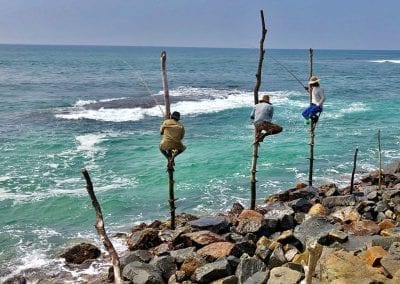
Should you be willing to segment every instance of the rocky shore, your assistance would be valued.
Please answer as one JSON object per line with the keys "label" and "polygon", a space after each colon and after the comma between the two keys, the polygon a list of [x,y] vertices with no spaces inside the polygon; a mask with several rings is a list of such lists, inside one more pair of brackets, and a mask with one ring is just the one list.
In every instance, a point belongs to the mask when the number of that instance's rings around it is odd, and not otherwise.
{"label": "rocky shore", "polygon": [[[289,284],[300,283],[400,283],[400,162],[384,170],[381,176],[381,186],[379,186],[379,173],[373,172],[363,177],[359,183],[355,184],[353,190],[348,187],[339,189],[335,184],[329,184],[314,188],[299,183],[295,188],[270,196],[254,210],[249,210],[239,203],[233,204],[231,210],[211,216],[196,216],[188,214],[179,214],[176,219],[176,230],[171,230],[168,222],[155,221],[150,224],[143,224],[133,227],[131,233],[119,235],[126,241],[127,250],[119,255],[125,283],[212,283],[216,284],[247,283]],[[100,250],[91,244],[81,244],[63,253],[66,262],[77,265],[87,265],[100,256]],[[4,283],[65,283],[61,274],[46,277],[30,272],[26,272]],[[113,282],[113,270],[111,266],[107,272],[86,279],[81,283],[106,283]]]}

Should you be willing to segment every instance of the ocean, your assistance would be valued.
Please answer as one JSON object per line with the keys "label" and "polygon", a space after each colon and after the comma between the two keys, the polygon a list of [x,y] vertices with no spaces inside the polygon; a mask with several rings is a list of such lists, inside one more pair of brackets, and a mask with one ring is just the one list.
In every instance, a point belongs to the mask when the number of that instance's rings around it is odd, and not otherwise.
{"label": "ocean", "polygon": [[[0,45],[0,154],[0,281],[25,269],[44,267],[50,271],[68,271],[58,254],[65,248],[82,241],[94,242],[103,249],[94,227],[95,213],[86,191],[81,169],[88,169],[104,215],[106,230],[111,234],[128,231],[136,223],[169,219],[167,162],[158,149],[160,138],[159,127],[163,119],[163,93],[160,63],[160,54],[164,49],[167,53],[167,71],[172,110],[179,111],[186,130],[184,142],[188,149],[176,159],[175,182],[176,212],[206,215],[230,209],[234,201],[249,207],[253,128],[249,117],[253,104],[253,92],[259,49],[231,49],[159,47],[44,46]],[[378,167],[378,133],[380,129],[383,166],[400,159],[400,51],[314,50],[313,69],[325,91],[327,99],[315,133],[314,186],[335,182],[341,187],[349,185],[355,149],[359,148],[356,178]],[[308,96],[297,79],[306,84],[309,76],[309,50],[266,49],[260,95],[268,93],[275,110],[274,121],[283,127],[283,132],[265,139],[259,150],[257,181],[257,204],[261,203],[268,195],[294,187],[296,182],[308,182],[309,126],[304,126],[301,112],[308,104]],[[95,273],[106,264],[96,263],[80,273]],[[126,246],[113,237],[117,249],[122,251]],[[79,273],[73,277],[79,282]]]}

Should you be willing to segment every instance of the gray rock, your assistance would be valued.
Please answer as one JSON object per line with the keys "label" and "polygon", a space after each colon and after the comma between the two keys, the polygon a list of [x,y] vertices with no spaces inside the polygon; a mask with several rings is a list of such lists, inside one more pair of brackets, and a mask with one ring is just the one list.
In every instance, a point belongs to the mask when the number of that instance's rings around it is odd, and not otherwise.
{"label": "gray rock", "polygon": [[257,272],[254,274],[243,283],[245,284],[262,284],[267,283],[267,281],[269,277],[269,271],[264,271],[260,272]]}
{"label": "gray rock", "polygon": [[387,203],[383,201],[378,201],[375,206],[374,209],[374,211],[379,212],[383,212],[387,210],[388,208],[389,210]]}
{"label": "gray rock", "polygon": [[287,260],[285,256],[285,252],[283,250],[282,246],[277,246],[272,253],[270,257],[267,266],[268,264],[268,269],[272,269],[272,268],[281,266],[287,262]]}
{"label": "gray rock", "polygon": [[288,205],[296,212],[302,212],[307,213],[311,207],[312,206],[311,201],[305,198],[300,198],[292,201],[288,202]]}
{"label": "gray rock", "polygon": [[229,224],[225,217],[221,216],[206,216],[193,221],[189,221],[189,225],[199,230],[208,230],[218,234],[227,232],[229,227]]}
{"label": "gray rock", "polygon": [[245,218],[247,219],[240,220],[239,224],[237,225],[236,230],[239,234],[245,235],[250,233],[255,234],[263,234],[267,233],[267,228],[266,223],[264,219],[253,219]]}
{"label": "gray rock", "polygon": [[130,250],[145,250],[156,246],[160,244],[162,242],[161,241],[158,235],[158,230],[149,228],[146,228],[146,229],[139,231],[134,232],[127,240],[128,246]]}
{"label": "gray rock", "polygon": [[396,196],[400,195],[400,190],[393,189],[391,190],[385,190],[382,194],[382,199],[387,202],[391,200],[390,199],[395,197]]}
{"label": "gray rock", "polygon": [[199,283],[209,283],[213,281],[230,275],[231,273],[231,269],[228,261],[225,257],[214,262],[206,264],[196,269],[193,276],[195,281]]}
{"label": "gray rock", "polygon": [[294,233],[295,238],[299,240],[302,244],[304,249],[306,246],[306,242],[315,240],[322,244],[326,243],[328,239],[329,232],[335,228],[326,217],[318,216],[312,216],[304,221],[303,223],[299,225],[295,228]]}
{"label": "gray rock", "polygon": [[155,256],[157,257],[153,258],[149,264],[154,266],[158,268],[162,273],[162,277],[166,280],[167,280],[177,271],[177,267],[172,256]]}
{"label": "gray rock", "polygon": [[264,214],[264,220],[265,218],[267,228],[272,232],[285,230],[290,229],[294,227],[294,210],[283,203],[276,203],[265,209],[269,211]]}
{"label": "gray rock", "polygon": [[390,245],[389,250],[388,249],[389,254],[397,256],[400,256],[400,240],[399,240],[395,242],[394,242]]}
{"label": "gray rock", "polygon": [[187,248],[176,250],[171,251],[170,254],[175,260],[176,263],[180,264],[184,262],[185,260],[186,259],[194,255],[196,248],[194,247],[189,247]]}
{"label": "gray rock", "polygon": [[342,248],[346,251],[360,251],[364,250],[368,247],[372,247],[373,240],[381,238],[381,237],[377,235],[367,236],[359,236],[351,235],[352,234],[348,235],[348,241],[339,245]]}
{"label": "gray rock", "polygon": [[267,271],[266,264],[256,257],[251,257],[247,254],[243,254],[240,259],[240,262],[236,270],[235,274],[239,280],[239,283],[243,283],[248,279],[258,272]]}
{"label": "gray rock", "polygon": [[388,250],[392,247],[392,245],[396,243],[396,242],[400,242],[400,237],[389,237],[377,236],[377,237],[371,240],[371,246],[381,246],[383,249]]}
{"label": "gray rock", "polygon": [[165,283],[165,281],[163,280],[161,271],[152,265],[135,261],[135,262],[130,263],[125,266],[122,272],[122,276],[136,284],[156,284]]}
{"label": "gray rock", "polygon": [[356,200],[354,196],[352,195],[345,195],[343,196],[330,196],[323,199],[322,204],[324,206],[328,208],[331,208],[339,206],[351,206],[355,205]]}

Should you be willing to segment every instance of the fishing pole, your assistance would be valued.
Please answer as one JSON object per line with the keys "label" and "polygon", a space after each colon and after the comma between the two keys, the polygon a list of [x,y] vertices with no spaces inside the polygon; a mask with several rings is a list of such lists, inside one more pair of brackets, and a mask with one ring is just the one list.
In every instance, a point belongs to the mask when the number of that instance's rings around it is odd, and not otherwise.
{"label": "fishing pole", "polygon": [[123,63],[124,63],[132,70],[142,83],[148,92],[150,96],[154,101],[156,105],[157,105],[161,112],[163,117],[165,117],[164,111],[163,111],[161,107],[155,98],[152,94],[153,94],[150,89],[147,83],[144,79],[129,63],[124,60],[120,59]]}
{"label": "fishing pole", "polygon": [[295,78],[297,82],[299,82],[301,86],[305,89],[307,89],[307,87],[292,73],[286,66],[281,63],[276,59],[274,57],[270,56],[272,59],[282,67],[290,74]]}

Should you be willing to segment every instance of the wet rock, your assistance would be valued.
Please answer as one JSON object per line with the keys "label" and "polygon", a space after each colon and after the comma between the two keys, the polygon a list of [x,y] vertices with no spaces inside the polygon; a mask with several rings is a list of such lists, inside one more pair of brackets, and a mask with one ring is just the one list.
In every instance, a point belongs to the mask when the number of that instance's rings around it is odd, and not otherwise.
{"label": "wet rock", "polygon": [[222,216],[205,216],[193,221],[189,221],[189,225],[196,229],[201,230],[207,230],[218,234],[222,233],[227,232],[229,228],[229,224],[226,218]]}
{"label": "wet rock", "polygon": [[125,266],[122,272],[123,277],[131,281],[136,284],[164,283],[162,276],[162,272],[155,267],[149,264],[135,261],[135,262],[130,263]]}
{"label": "wet rock", "polygon": [[295,270],[293,270],[288,267],[274,267],[270,272],[270,276],[268,281],[267,284],[295,284],[300,282],[300,281],[304,276],[303,274]]}
{"label": "wet rock", "polygon": [[158,235],[158,230],[149,228],[147,228],[141,231],[136,231],[131,235],[127,241],[128,246],[129,250],[144,250],[157,246],[162,243]]}
{"label": "wet rock", "polygon": [[193,275],[194,280],[199,283],[209,283],[213,281],[230,275],[231,273],[231,269],[229,265],[229,263],[226,258],[223,258],[211,263],[206,264],[196,269],[195,273]]}
{"label": "wet rock", "polygon": [[81,264],[87,261],[96,259],[97,258],[101,255],[101,251],[95,246],[91,244],[87,243],[81,243],[70,248],[60,255],[60,257],[63,257],[67,263],[80,264]]}
{"label": "wet rock", "polygon": [[258,272],[267,271],[266,265],[261,260],[256,257],[251,257],[247,254],[243,254],[240,259],[240,262],[236,270],[235,274],[239,280],[239,283],[243,283],[248,279]]}

